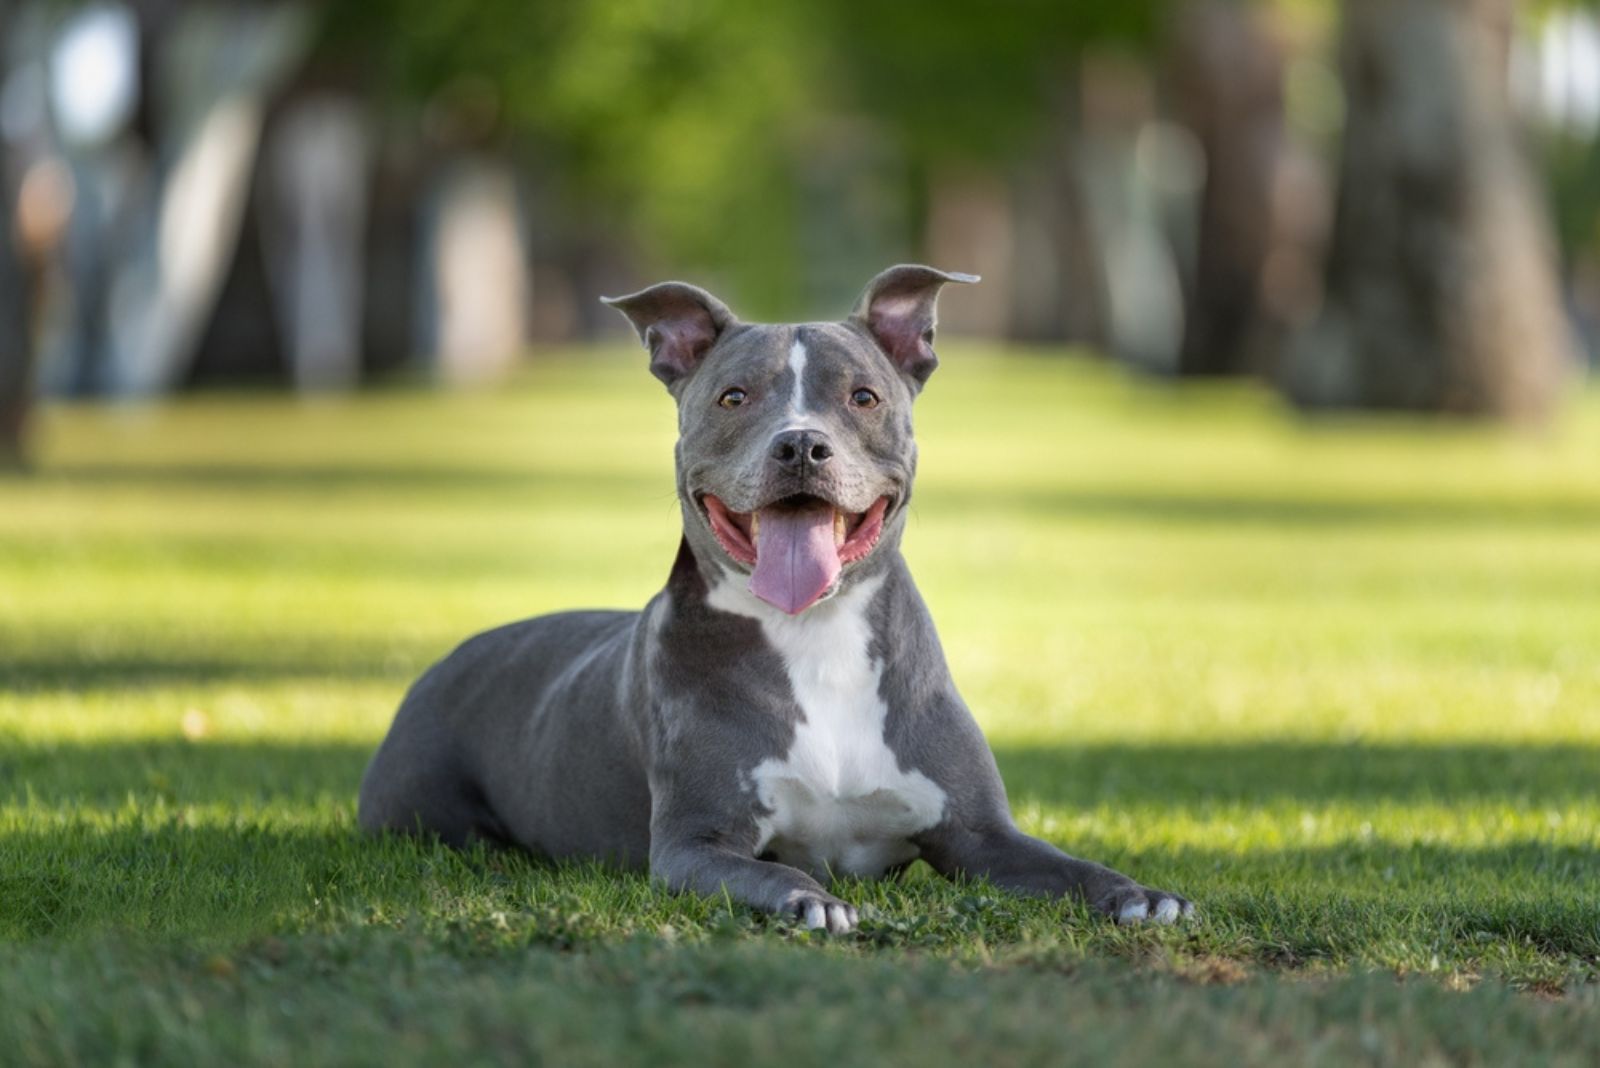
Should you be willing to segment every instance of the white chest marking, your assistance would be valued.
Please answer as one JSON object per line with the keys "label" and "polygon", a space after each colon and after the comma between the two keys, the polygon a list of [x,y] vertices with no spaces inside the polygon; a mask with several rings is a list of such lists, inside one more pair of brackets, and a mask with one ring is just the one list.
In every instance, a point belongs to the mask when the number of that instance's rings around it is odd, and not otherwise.
{"label": "white chest marking", "polygon": [[883,579],[868,580],[792,618],[751,597],[737,576],[729,574],[712,589],[709,600],[713,607],[758,619],[767,638],[782,656],[790,684],[802,716],[787,754],[765,760],[748,772],[748,782],[766,812],[758,818],[758,854],[768,851],[784,862],[823,877],[830,873],[876,877],[892,866],[914,860],[918,852],[910,837],[939,823],[947,800],[944,791],[919,771],[904,771],[883,738],[888,708],[879,693],[882,670],[868,655],[871,634],[865,611]]}
{"label": "white chest marking", "polygon": [[807,360],[807,350],[802,342],[797,339],[791,345],[789,356],[789,365],[794,375],[794,387],[789,399],[788,414],[791,420],[797,419],[806,413],[806,404],[804,390],[804,376]]}

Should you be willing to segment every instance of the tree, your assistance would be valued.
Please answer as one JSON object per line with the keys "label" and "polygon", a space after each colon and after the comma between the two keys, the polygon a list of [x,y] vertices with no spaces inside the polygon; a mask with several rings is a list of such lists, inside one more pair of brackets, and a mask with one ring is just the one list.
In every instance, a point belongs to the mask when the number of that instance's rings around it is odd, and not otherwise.
{"label": "tree", "polygon": [[1571,342],[1560,301],[1546,226],[1508,114],[1506,75],[1514,0],[1348,0],[1344,7],[1340,61],[1347,105],[1339,187],[1321,317],[1293,349],[1285,369],[1284,388],[1303,405],[1391,408],[1535,419],[1551,408],[1571,361]]}
{"label": "tree", "polygon": [[902,255],[916,254],[933,176],[948,166],[998,167],[1051,144],[1060,128],[1059,85],[1084,43],[1109,41],[1138,50],[1147,48],[1165,0],[1120,0],[1115,4],[1063,4],[1056,0],[1023,0],[986,7],[946,0],[913,4],[851,0],[686,0],[672,5],[603,0],[574,4],[506,4],[493,0],[374,0],[370,3],[325,5],[325,48],[359,54],[377,36],[386,42],[376,59],[388,84],[414,103],[464,79],[489,88],[501,105],[506,131],[531,170],[546,177],[563,227],[597,234],[611,245],[626,240],[675,271],[738,270],[738,305],[754,316],[792,311],[806,280],[801,255],[815,223],[806,217],[807,171],[832,119],[868,119],[873,137],[903,171],[901,185],[883,198],[908,203]]}
{"label": "tree", "polygon": [[1188,375],[1230,375],[1256,371],[1252,342],[1270,313],[1261,300],[1263,275],[1274,244],[1273,186],[1284,149],[1284,58],[1281,45],[1265,30],[1260,9],[1228,0],[1192,0],[1181,7],[1172,27],[1166,69],[1174,109],[1199,142],[1205,158],[1205,177],[1200,197],[1195,262],[1186,302],[1184,338],[1177,365],[1178,373]]}
{"label": "tree", "polygon": [[[27,275],[15,234],[16,199],[4,146],[0,143],[0,468],[21,466],[26,458],[26,427],[31,406],[33,360]],[[4,54],[8,38],[9,5],[0,4],[0,55]]]}
{"label": "tree", "polygon": [[28,303],[25,271],[18,255],[13,232],[14,200],[3,192],[4,183],[0,180],[0,467],[21,466],[26,458],[26,431],[32,396],[32,350],[27,311]]}
{"label": "tree", "polygon": [[[797,3],[747,4],[732,0],[692,0],[677,4],[641,4],[620,0],[597,0],[580,4],[506,4],[493,0],[374,0],[370,3],[325,5],[323,47],[334,54],[372,54],[378,78],[404,107],[412,108],[456,87],[481,90],[492,103],[508,154],[515,155],[553,203],[539,224],[574,246],[574,267],[597,256],[597,247],[631,246],[680,270],[742,265],[741,308],[778,309],[792,298],[795,285],[795,130],[803,124],[807,96],[819,83],[809,66],[814,50],[806,7]],[[377,35],[386,43],[376,54],[366,45]]]}

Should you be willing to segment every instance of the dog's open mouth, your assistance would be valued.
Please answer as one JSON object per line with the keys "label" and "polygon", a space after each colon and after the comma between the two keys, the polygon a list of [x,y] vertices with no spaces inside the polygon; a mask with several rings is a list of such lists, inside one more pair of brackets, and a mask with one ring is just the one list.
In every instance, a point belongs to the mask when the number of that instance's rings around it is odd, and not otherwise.
{"label": "dog's open mouth", "polygon": [[733,559],[753,568],[749,587],[756,596],[790,614],[797,614],[816,603],[833,588],[843,567],[866,556],[880,539],[891,498],[882,496],[866,512],[850,513],[821,498],[803,494],[786,497],[748,513],[731,512],[716,496],[707,493],[700,498],[710,526],[719,543]]}

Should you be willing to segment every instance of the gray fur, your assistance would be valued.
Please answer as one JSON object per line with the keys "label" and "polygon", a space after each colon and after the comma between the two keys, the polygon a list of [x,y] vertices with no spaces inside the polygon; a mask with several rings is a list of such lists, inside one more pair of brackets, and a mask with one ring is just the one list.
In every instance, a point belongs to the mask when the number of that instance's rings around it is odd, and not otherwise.
{"label": "gray fur", "polygon": [[[901,774],[926,776],[943,794],[939,818],[907,838],[907,849],[945,875],[985,876],[1020,893],[1079,896],[1121,921],[1188,915],[1189,903],[1068,855],[1015,829],[992,754],[949,676],[933,624],[899,551],[916,464],[910,405],[932,368],[933,298],[944,283],[975,278],[901,266],[874,278],[849,321],[792,325],[745,325],[705,291],[673,282],[613,302],[632,319],[680,408],[677,477],[685,537],[664,589],[640,613],[571,612],[515,623],[472,638],[421,677],[404,700],[362,783],[358,819],[367,831],[424,832],[457,846],[479,839],[553,857],[593,857],[649,872],[674,889],[728,894],[750,905],[835,931],[855,926],[855,910],[825,890],[826,871],[810,872],[757,855],[769,809],[751,775],[790,753],[806,718],[780,650],[759,618],[712,604],[744,581],[750,569],[722,550],[700,500],[709,492],[740,514],[796,493],[825,498],[848,513],[863,513],[882,496],[891,500],[880,539],[868,556],[844,566],[831,598],[855,588],[868,597],[869,649],[885,714],[881,734]],[[803,345],[804,430],[832,443],[826,463],[781,464],[772,457],[774,436],[795,428],[795,342]],[[882,401],[869,411],[846,402],[857,389],[870,388]],[[716,402],[735,385],[749,398],[732,411]],[[836,610],[824,601],[804,610],[793,627]]]}

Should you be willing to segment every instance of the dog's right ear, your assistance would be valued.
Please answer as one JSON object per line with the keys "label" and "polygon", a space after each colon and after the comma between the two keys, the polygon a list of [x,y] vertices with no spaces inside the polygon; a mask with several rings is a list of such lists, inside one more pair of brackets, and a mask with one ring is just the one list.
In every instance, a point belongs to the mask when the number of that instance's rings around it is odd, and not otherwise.
{"label": "dog's right ear", "polygon": [[737,320],[725,304],[703,289],[685,283],[668,281],[629,295],[615,298],[601,297],[602,302],[615,308],[627,317],[650,352],[652,373],[670,387],[695,369],[719,336]]}

